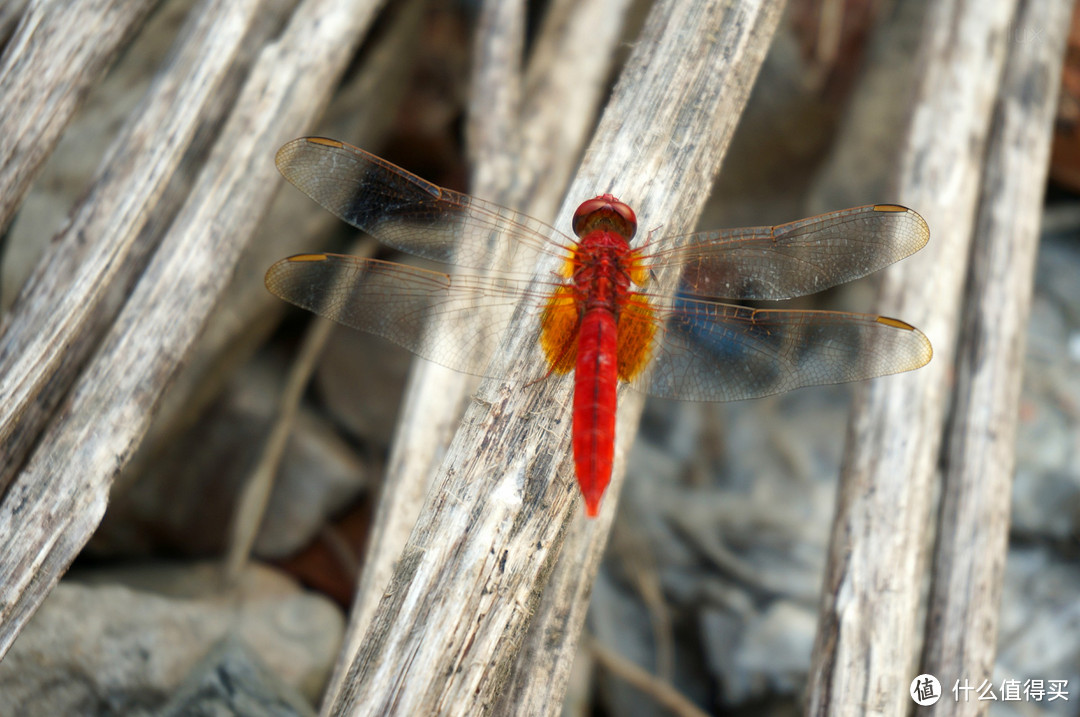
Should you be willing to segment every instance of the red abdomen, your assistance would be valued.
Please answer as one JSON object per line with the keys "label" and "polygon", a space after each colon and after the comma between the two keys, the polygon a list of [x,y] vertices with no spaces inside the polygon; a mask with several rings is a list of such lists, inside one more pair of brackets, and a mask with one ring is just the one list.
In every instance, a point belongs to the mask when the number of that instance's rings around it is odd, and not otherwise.
{"label": "red abdomen", "polygon": [[611,478],[614,447],[616,408],[616,393],[618,377],[616,320],[612,312],[604,307],[595,307],[586,311],[580,327],[575,374],[573,417],[573,448],[577,478],[586,506],[586,514],[592,518],[597,515],[601,498]]}

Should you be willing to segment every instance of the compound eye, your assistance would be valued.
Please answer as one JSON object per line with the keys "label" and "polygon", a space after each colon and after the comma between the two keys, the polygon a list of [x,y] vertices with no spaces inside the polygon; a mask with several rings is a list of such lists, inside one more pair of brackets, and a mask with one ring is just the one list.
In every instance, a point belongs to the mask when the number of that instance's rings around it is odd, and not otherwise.
{"label": "compound eye", "polygon": [[610,194],[605,194],[583,202],[576,210],[573,218],[572,225],[575,233],[580,237],[587,231],[590,223],[599,215],[607,215],[617,223],[623,224],[621,231],[629,239],[636,231],[637,222],[635,213],[630,207]]}
{"label": "compound eye", "polygon": [[572,226],[576,235],[581,236],[585,230],[585,223],[597,212],[601,210],[609,204],[604,195],[588,200],[579,205],[574,214],[572,222]]}
{"label": "compound eye", "polygon": [[626,222],[630,230],[630,236],[636,232],[637,224],[636,214],[630,206],[620,201],[616,201],[609,206]]}

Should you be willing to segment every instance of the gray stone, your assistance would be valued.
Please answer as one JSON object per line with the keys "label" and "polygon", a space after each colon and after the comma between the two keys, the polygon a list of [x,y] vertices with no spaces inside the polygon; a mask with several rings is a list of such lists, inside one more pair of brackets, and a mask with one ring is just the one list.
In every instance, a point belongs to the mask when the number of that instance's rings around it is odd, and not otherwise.
{"label": "gray stone", "polygon": [[0,663],[0,714],[41,715],[149,714],[156,711],[214,645],[227,636],[235,636],[251,648],[280,680],[314,703],[326,683],[342,637],[344,620],[338,609],[326,599],[303,591],[294,581],[267,567],[251,566],[235,589],[222,590],[216,566],[181,567],[157,565],[119,571],[84,571],[78,580],[66,579],[58,585]]}

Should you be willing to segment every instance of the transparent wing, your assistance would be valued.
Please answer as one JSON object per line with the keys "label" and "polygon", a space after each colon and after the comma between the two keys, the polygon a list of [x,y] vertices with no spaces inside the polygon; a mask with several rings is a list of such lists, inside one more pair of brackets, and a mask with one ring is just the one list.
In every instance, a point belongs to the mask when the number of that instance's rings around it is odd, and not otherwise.
{"label": "transparent wing", "polygon": [[576,244],[573,240],[550,226],[513,210],[435,185],[360,149],[334,140],[313,137],[293,140],[281,147],[276,156],[277,167],[286,179],[329,211],[350,224],[370,234],[387,246],[435,261],[479,269],[488,269],[499,247],[509,247],[511,256],[520,250],[566,256]]}
{"label": "transparent wing", "polygon": [[643,262],[680,266],[680,292],[688,295],[734,299],[780,300],[812,293],[865,276],[921,249],[929,239],[929,228],[919,214],[900,205],[878,204],[832,212],[780,225],[720,230],[684,236],[676,239],[677,248],[642,257]]}
{"label": "transparent wing", "polygon": [[[635,388],[655,396],[693,400],[731,400],[761,396],[809,385],[850,381],[917,368],[930,360],[932,348],[923,333],[899,320],[863,314],[754,309],[704,300],[703,296],[776,300],[815,292],[871,273],[920,249],[929,240],[927,225],[917,213],[896,205],[874,205],[834,212],[773,227],[733,229],[685,236],[672,249],[648,255],[643,247],[635,258],[643,268],[675,265],[680,273],[680,289],[675,298],[638,294],[651,310],[635,317],[653,326],[648,352],[652,367],[631,381]],[[528,303],[539,347],[540,317],[558,283],[534,285],[524,278],[449,275],[393,263],[331,254],[312,254],[283,259],[267,271],[266,286],[279,297],[341,323],[385,337],[430,360],[467,373],[489,376],[488,362],[521,302]],[[436,186],[366,152],[332,140],[305,137],[284,145],[276,162],[286,178],[334,214],[394,248],[438,261],[486,270],[500,248],[571,257],[577,243],[550,226],[512,210]]]}
{"label": "transparent wing", "polygon": [[[265,284],[271,292],[286,301],[344,325],[383,337],[426,359],[465,373],[486,376],[490,359],[511,321],[516,305],[523,299],[540,307],[555,286],[543,286],[532,290],[525,278],[494,278],[442,273],[387,261],[332,254],[299,255],[278,261],[266,273]],[[475,321],[482,311],[482,321]]]}
{"label": "transparent wing", "polygon": [[[931,359],[930,341],[913,326],[888,317],[840,312],[757,309],[683,297],[671,299],[640,293],[634,301],[648,304],[652,311],[636,317],[656,326],[649,354],[651,368],[632,381],[633,388],[658,397],[688,400],[727,401],[765,396],[804,386],[852,381],[919,368]],[[540,347],[540,316],[558,283],[532,285],[524,278],[449,275],[391,262],[330,254],[294,256],[275,263],[266,274],[266,286],[278,297],[340,323],[384,337],[429,360],[466,373],[507,378],[490,372],[489,360],[513,318],[518,302],[527,302],[526,320],[532,322],[538,359],[529,381],[548,374]],[[485,312],[482,322],[474,321],[482,308]]]}
{"label": "transparent wing", "polygon": [[681,400],[727,401],[760,397],[806,386],[847,382],[912,370],[928,363],[932,355],[931,344],[922,332],[900,320],[873,315],[825,311],[766,310],[680,297],[664,301],[652,296],[658,327],[653,344],[651,369],[632,382],[634,388],[650,395]]}

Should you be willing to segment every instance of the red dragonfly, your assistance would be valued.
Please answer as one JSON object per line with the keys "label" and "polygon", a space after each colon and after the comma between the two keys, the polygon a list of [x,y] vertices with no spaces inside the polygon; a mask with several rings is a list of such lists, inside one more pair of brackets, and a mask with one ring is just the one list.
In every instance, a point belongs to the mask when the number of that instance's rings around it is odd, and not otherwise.
{"label": "red dragonfly", "polygon": [[[674,239],[671,248],[648,253],[648,245],[630,248],[638,224],[632,208],[607,193],[581,203],[572,218],[576,240],[526,215],[431,183],[360,149],[327,138],[299,138],[281,147],[275,163],[287,180],[335,215],[393,248],[439,262],[485,271],[477,274],[448,274],[386,261],[333,254],[301,254],[275,262],[266,275],[266,287],[280,298],[345,325],[380,335],[431,361],[466,373],[504,378],[487,365],[518,304],[526,301],[527,315],[544,359],[534,379],[574,371],[573,444],[576,472],[588,516],[595,516],[612,471],[617,383],[621,380],[647,395],[686,400],[724,401],[760,397],[804,386],[851,381],[916,369],[928,363],[933,353],[926,336],[904,321],[880,316],[838,312],[751,308],[718,302],[710,298],[780,300],[815,292],[867,275],[917,251],[929,240],[928,226],[917,213],[900,205],[882,204],[842,210],[776,226],[709,231]],[[492,258],[500,248],[511,254],[554,255],[563,260],[561,273],[538,285],[528,277],[492,271]],[[649,293],[647,286],[657,269],[671,267],[679,273],[678,289],[672,294]],[[466,332],[444,329],[484,316]]]}

